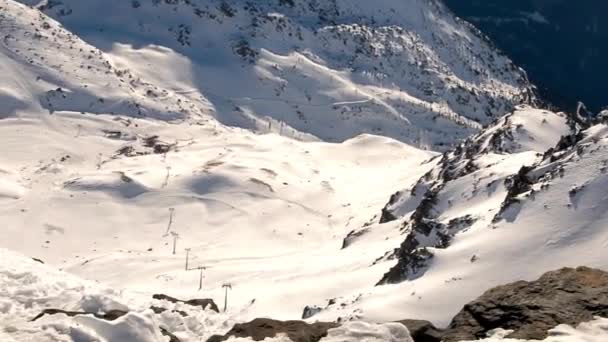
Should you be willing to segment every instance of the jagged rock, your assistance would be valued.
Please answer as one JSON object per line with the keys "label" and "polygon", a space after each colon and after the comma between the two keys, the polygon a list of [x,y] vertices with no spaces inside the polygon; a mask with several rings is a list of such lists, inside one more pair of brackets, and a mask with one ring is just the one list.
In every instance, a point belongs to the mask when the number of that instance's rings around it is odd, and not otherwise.
{"label": "jagged rock", "polygon": [[166,329],[162,327],[160,327],[161,334],[164,336],[169,337],[169,342],[181,342],[181,340],[171,333]]}
{"label": "jagged rock", "polygon": [[547,273],[534,282],[520,281],[491,289],[474,301],[468,304],[455,316],[443,337],[445,342],[460,341],[485,337],[488,331],[498,328],[513,330],[508,338],[529,339],[546,339],[548,330],[560,324],[575,326],[583,322],[590,321],[596,316],[608,317],[608,273],[600,270],[584,267],[574,268],[565,268]]}
{"label": "jagged rock", "polygon": [[322,311],[322,308],[321,308],[317,306],[306,306],[303,311],[302,318],[302,319],[306,319],[311,317]]}
{"label": "jagged rock", "polygon": [[[378,285],[398,283],[405,280],[420,276],[425,270],[429,260],[433,258],[433,253],[429,251],[426,247],[435,247],[435,243],[429,244],[421,244],[419,240],[426,240],[433,230],[442,230],[442,224],[431,219],[433,216],[431,212],[437,200],[437,190],[429,190],[411,217],[409,224],[410,232],[395,253],[398,260],[397,264],[388,271],[377,284]],[[443,241],[446,237],[438,233],[437,236],[443,242],[436,242],[442,245],[448,243]]]}
{"label": "jagged rock", "polygon": [[370,228],[364,228],[360,230],[351,230],[343,240],[342,246],[341,249],[344,249],[348,247],[356,240],[370,231]]}
{"label": "jagged rock", "polygon": [[381,215],[379,222],[380,223],[386,223],[391,222],[398,219],[390,210],[390,208],[398,199],[401,195],[401,192],[397,192],[393,194],[392,194],[388,202],[382,210]]}
{"label": "jagged rock", "polygon": [[152,299],[162,300],[166,300],[173,303],[178,303],[178,302],[193,306],[199,306],[204,310],[209,309],[219,313],[219,309],[215,302],[211,299],[193,299],[185,301],[167,295],[161,294],[154,294]]}
{"label": "jagged rock", "polygon": [[35,321],[39,319],[45,315],[66,314],[67,316],[72,317],[79,315],[92,315],[97,318],[105,320],[112,321],[125,315],[129,312],[125,311],[119,310],[111,310],[107,312],[102,314],[89,312],[73,311],[68,311],[60,309],[45,309],[30,321]]}
{"label": "jagged rock", "polygon": [[508,177],[505,181],[505,186],[508,191],[505,199],[502,204],[500,209],[493,219],[493,222],[497,222],[501,220],[502,216],[509,207],[513,204],[520,201],[516,198],[523,193],[531,189],[532,182],[528,179],[527,174],[529,172],[533,169],[533,167],[527,166],[522,166],[516,175]]}
{"label": "jagged rock", "polygon": [[255,341],[260,341],[270,337],[274,337],[278,334],[285,334],[294,342],[316,342],[327,335],[327,330],[340,326],[336,323],[322,322],[318,322],[311,324],[301,321],[280,321],[263,318],[259,318],[247,323],[237,324],[229,331],[224,335],[215,335],[209,338],[206,342],[219,342],[227,340],[232,336],[236,337],[251,338]]}
{"label": "jagged rock", "polygon": [[438,329],[429,321],[421,320],[406,319],[406,320],[397,321],[397,323],[400,323],[407,327],[414,341],[415,342],[441,342],[442,338],[442,331]]}

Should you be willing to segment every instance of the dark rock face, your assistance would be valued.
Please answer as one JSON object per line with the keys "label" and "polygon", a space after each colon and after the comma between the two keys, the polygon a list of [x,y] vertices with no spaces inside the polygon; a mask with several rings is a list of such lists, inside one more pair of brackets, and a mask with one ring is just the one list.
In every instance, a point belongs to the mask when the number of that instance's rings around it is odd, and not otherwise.
{"label": "dark rock face", "polygon": [[344,249],[348,247],[353,243],[359,238],[364,235],[370,232],[370,228],[367,227],[359,230],[351,230],[343,240],[343,243],[341,249]]}
{"label": "dark rock face", "polygon": [[566,324],[575,326],[583,322],[590,321],[596,316],[608,317],[608,273],[600,270],[584,267],[580,267],[575,269],[567,268],[546,273],[540,279],[531,282],[521,281],[491,289],[476,300],[466,305],[455,317],[443,336],[444,342],[452,342],[485,337],[488,331],[499,328],[515,331],[508,338],[531,339],[546,339],[548,330],[560,324]]}
{"label": "dark rock face", "polygon": [[336,323],[329,323],[319,322],[311,324],[301,321],[280,321],[263,318],[259,318],[247,323],[237,324],[227,333],[223,336],[219,335],[215,335],[209,338],[206,342],[219,342],[227,340],[232,336],[237,337],[251,338],[255,341],[261,341],[269,337],[274,337],[278,334],[284,333],[294,342],[316,342],[327,335],[327,330],[340,326]]}
{"label": "dark rock face", "polygon": [[407,319],[396,322],[402,324],[407,327],[414,341],[415,342],[442,342],[442,332],[438,329],[431,323],[427,321],[421,320],[417,320]]}
{"label": "dark rock face", "polygon": [[306,306],[303,311],[302,318],[302,319],[306,319],[311,317],[322,311],[323,309],[317,306]]}
{"label": "dark rock face", "polygon": [[184,300],[180,300],[170,296],[162,294],[154,294],[152,299],[162,300],[166,300],[173,303],[178,303],[178,302],[193,306],[200,306],[204,310],[208,308],[214,311],[219,313],[219,309],[215,302],[211,299],[193,299],[185,301]]}

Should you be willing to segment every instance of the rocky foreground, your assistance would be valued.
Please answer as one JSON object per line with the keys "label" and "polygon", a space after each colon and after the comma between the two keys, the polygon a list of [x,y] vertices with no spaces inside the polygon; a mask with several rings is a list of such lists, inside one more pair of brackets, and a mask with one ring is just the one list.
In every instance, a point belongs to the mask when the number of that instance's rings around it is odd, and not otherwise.
{"label": "rocky foreground", "polygon": [[[507,337],[528,340],[540,340],[548,337],[548,331],[561,324],[565,324],[573,326],[593,320],[595,316],[608,317],[608,273],[600,270],[586,267],[566,268],[546,273],[534,282],[520,281],[491,289],[472,302],[466,305],[453,319],[448,328],[442,331],[429,322],[418,320],[409,320],[398,321],[408,328],[415,342],[452,342],[485,338],[492,330],[500,328],[513,331]],[[293,342],[316,342],[326,336],[329,329],[336,328],[340,324],[329,322],[318,322],[311,324],[301,321],[279,321],[268,319],[256,319],[247,323],[237,324],[224,336],[214,335],[207,342],[218,342],[227,340],[231,337],[250,337],[256,342],[285,333]]]}

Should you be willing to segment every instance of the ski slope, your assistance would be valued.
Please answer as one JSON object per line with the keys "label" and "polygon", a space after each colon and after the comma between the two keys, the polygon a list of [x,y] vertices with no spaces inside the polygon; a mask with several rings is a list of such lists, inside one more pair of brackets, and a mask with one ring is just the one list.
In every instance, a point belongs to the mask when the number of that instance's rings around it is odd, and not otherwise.
{"label": "ski slope", "polygon": [[[35,256],[70,272],[114,286],[198,295],[198,271],[185,271],[185,248],[191,248],[191,266],[206,265],[204,291],[212,297],[221,296],[223,282],[235,283],[234,307],[243,307],[255,298],[257,303],[243,314],[247,317],[272,314],[282,318],[298,317],[305,305],[341,295],[347,283],[355,291],[383,272],[383,267],[368,268],[378,254],[393,247],[394,242],[378,235],[374,254],[371,246],[340,251],[343,239],[349,231],[361,226],[375,215],[395,186],[414,182],[420,174],[403,174],[402,169],[428,169],[422,163],[435,154],[416,149],[387,138],[364,135],[340,144],[313,142],[303,143],[276,135],[257,135],[237,129],[205,125],[174,125],[146,120],[116,121],[112,116],[57,113],[45,121],[18,119],[3,119],[0,129],[6,151],[0,159],[4,171],[12,176],[2,193],[21,189],[17,196],[3,198],[0,213],[7,221],[4,237],[10,248]],[[150,135],[173,146],[171,151],[159,154],[145,144]],[[172,231],[179,234],[177,255],[172,254]],[[121,131],[120,138],[110,138],[104,131]],[[310,288],[309,279],[316,279],[317,286]],[[28,145],[21,142],[24,136],[31,137]],[[292,297],[305,289],[308,295]],[[172,208],[172,226],[168,227]]]}

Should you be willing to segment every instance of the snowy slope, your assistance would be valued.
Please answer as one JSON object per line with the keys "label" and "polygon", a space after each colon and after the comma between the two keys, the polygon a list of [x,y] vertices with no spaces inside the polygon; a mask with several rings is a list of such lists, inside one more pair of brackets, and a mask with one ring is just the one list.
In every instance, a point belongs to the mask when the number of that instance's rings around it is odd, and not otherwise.
{"label": "snowy slope", "polygon": [[[1,198],[0,214],[4,219],[2,246],[20,251],[90,279],[100,280],[111,286],[166,292],[182,296],[200,295],[198,290],[199,272],[184,270],[185,248],[192,248],[189,267],[206,266],[203,294],[221,299],[223,283],[232,281],[234,310],[242,311],[242,317],[272,316],[278,318],[298,318],[306,305],[342,295],[361,292],[385,271],[384,267],[368,267],[378,255],[395,246],[381,234],[375,241],[364,246],[341,251],[342,241],[349,231],[362,226],[379,210],[395,187],[414,182],[421,173],[403,174],[402,169],[425,171],[431,166],[420,164],[435,154],[416,149],[387,138],[363,135],[340,144],[312,142],[304,143],[276,135],[255,135],[242,130],[210,125],[177,125],[140,119],[116,121],[112,115],[57,113],[43,121],[32,119],[6,119],[0,122],[0,134],[4,148],[0,162],[5,173],[10,174],[0,192],[12,195]],[[173,256],[171,232],[179,233],[178,253]],[[255,305],[247,306],[255,298]]]}
{"label": "snowy slope", "polygon": [[[439,2],[423,0],[369,2],[300,0],[296,1],[117,1],[108,7],[107,1],[62,1],[40,2],[37,7],[63,24],[68,30],[53,35],[51,41],[62,54],[85,60],[67,69],[89,68],[89,58],[99,65],[93,65],[93,74],[108,73],[96,83],[113,86],[121,95],[107,100],[121,103],[121,107],[112,106],[112,112],[130,115],[146,115],[158,108],[147,108],[146,103],[158,97],[169,112],[178,117],[206,114],[214,116],[223,123],[260,131],[275,131],[301,139],[315,138],[327,141],[343,141],[362,133],[372,133],[386,136],[417,146],[443,150],[511,109],[515,103],[534,101],[532,89],[523,72],[496,51],[471,26],[457,20]],[[20,14],[14,19],[24,22],[13,35],[19,38],[35,28],[44,36],[59,30],[52,21],[49,28]],[[69,74],[64,75],[73,82],[65,87],[71,95],[105,95],[102,89],[81,89],[88,80],[77,81]],[[82,49],[64,37],[72,34],[82,37],[91,45]],[[12,1],[4,0],[9,17],[23,11],[38,16],[35,11],[15,10]],[[133,88],[137,95],[126,100],[123,88]],[[27,45],[31,39],[17,39]],[[31,6],[39,2],[23,1]],[[92,102],[86,96],[83,105]],[[9,46],[13,54],[17,47]],[[46,64],[31,56],[37,63]]]}
{"label": "snowy slope", "polygon": [[[0,339],[4,342],[15,342],[96,341],[162,342],[170,340],[161,331],[168,331],[184,342],[204,341],[213,333],[222,333],[228,329],[232,320],[230,316],[186,305],[154,300],[141,293],[113,290],[78,278],[66,273],[55,270],[16,253],[0,248]],[[340,327],[328,330],[328,335],[320,342],[412,342],[406,327],[396,323],[374,324],[360,322],[349,322]],[[555,328],[545,342],[602,342],[608,332],[606,319],[599,318],[594,321],[582,324],[576,329],[565,325]],[[45,315],[31,322],[42,310],[50,307],[70,311],[90,312],[91,314],[72,317],[63,314]],[[92,315],[106,313],[112,310],[129,311],[125,315],[113,321],[106,321]],[[502,339],[506,331],[499,330],[491,337],[482,341],[491,342],[514,342],[523,340]],[[290,338],[280,336],[264,340],[270,342],[290,342]],[[150,309],[152,305],[169,309],[159,314]],[[231,341],[253,341],[245,338],[232,338]]]}

